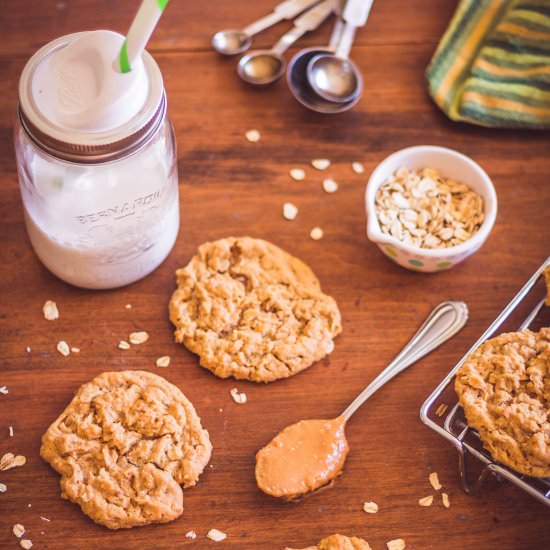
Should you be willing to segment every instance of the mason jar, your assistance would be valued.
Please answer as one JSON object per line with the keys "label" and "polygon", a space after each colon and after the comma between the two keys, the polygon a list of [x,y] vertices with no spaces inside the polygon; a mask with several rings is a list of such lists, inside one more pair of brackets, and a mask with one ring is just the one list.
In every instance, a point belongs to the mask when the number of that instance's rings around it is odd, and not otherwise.
{"label": "mason jar", "polygon": [[14,136],[18,173],[27,231],[35,252],[44,265],[60,279],[80,287],[98,289],[119,287],[136,281],[150,273],[163,262],[175,243],[179,226],[177,155],[173,129],[166,113],[166,96],[160,71],[154,59],[145,51],[130,80],[123,75],[110,75],[108,63],[117,56],[123,36],[109,31],[93,31],[65,36],[45,45],[27,63],[20,78],[18,114]]}

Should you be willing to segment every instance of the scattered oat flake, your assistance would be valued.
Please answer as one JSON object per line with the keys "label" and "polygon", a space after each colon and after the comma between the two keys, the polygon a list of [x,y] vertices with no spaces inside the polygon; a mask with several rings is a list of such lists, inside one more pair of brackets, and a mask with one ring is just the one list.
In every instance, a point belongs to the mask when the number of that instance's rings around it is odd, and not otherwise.
{"label": "scattered oat flake", "polygon": [[137,345],[142,344],[148,341],[149,337],[148,333],[144,331],[137,331],[139,332],[134,332],[129,335],[129,340],[131,344]]}
{"label": "scattered oat flake", "polygon": [[130,349],[131,346],[130,345],[127,341],[121,340],[118,344],[117,346],[119,349],[126,350]]}
{"label": "scattered oat flake", "polygon": [[260,132],[256,129],[250,129],[252,130],[248,130],[245,134],[246,139],[250,142],[255,143],[261,140],[261,136]]}
{"label": "scattered oat flake", "polygon": [[156,361],[156,366],[158,367],[165,368],[169,366],[170,364],[171,359],[170,356],[161,356],[163,357],[159,357]]}
{"label": "scattered oat flake", "polygon": [[354,162],[352,163],[352,167],[353,171],[357,174],[361,174],[364,173],[365,170],[363,164],[359,162]]}
{"label": "scattered oat flake", "polygon": [[50,321],[59,319],[59,312],[55,301],[47,300],[44,304],[42,309],[43,313],[45,319]]}
{"label": "scattered oat flake", "polygon": [[20,538],[24,535],[25,531],[25,529],[23,525],[18,523],[16,524],[14,524],[12,530],[13,534],[18,538]]}
{"label": "scattered oat flake", "polygon": [[48,522],[52,522],[51,521],[50,519],[43,516],[39,516],[41,520]]}
{"label": "scattered oat flake", "polygon": [[225,539],[227,536],[226,534],[216,529],[212,529],[210,530],[209,530],[206,536],[211,540],[216,541],[214,542],[219,542]]}
{"label": "scattered oat flake", "polygon": [[32,506],[32,505],[30,502],[27,506],[29,507],[27,508],[31,508]]}
{"label": "scattered oat flake", "polygon": [[8,429],[9,433],[9,436],[12,437],[14,436],[14,433],[13,426],[10,425]]}
{"label": "scattered oat flake", "polygon": [[420,506],[427,507],[431,506],[433,502],[433,495],[432,495],[419,499],[419,501],[418,502]]}
{"label": "scattered oat flake", "polygon": [[185,535],[186,538],[191,539],[196,539],[197,537],[197,535],[195,531],[193,530],[189,530]]}
{"label": "scattered oat flake", "polygon": [[450,506],[450,502],[448,494],[443,492],[444,493],[441,493],[443,505],[447,508],[451,507]]}
{"label": "scattered oat flake", "polygon": [[288,202],[283,204],[283,217],[288,220],[293,220],[297,217],[298,213],[298,208],[293,204]]}
{"label": "scattered oat flake", "polygon": [[328,193],[333,193],[337,191],[338,189],[338,184],[335,180],[330,178],[326,178],[323,182],[323,190]]}
{"label": "scattered oat flake", "polygon": [[429,474],[429,480],[434,490],[440,490],[443,486],[440,484],[437,472],[433,472]]}
{"label": "scattered oat flake", "polygon": [[436,416],[441,417],[445,414],[449,406],[444,403],[441,403],[438,407],[435,412]]}
{"label": "scattered oat flake", "polygon": [[58,352],[61,354],[66,357],[69,356],[71,351],[69,346],[66,341],[63,341],[63,340],[58,342],[56,347]]}
{"label": "scattered oat flake", "polygon": [[22,539],[20,542],[20,546],[25,550],[29,550],[32,548],[33,544],[31,540],[27,539]]}
{"label": "scattered oat flake", "polygon": [[386,543],[388,550],[403,550],[406,548],[406,544],[404,540],[402,539],[396,539],[389,541]]}
{"label": "scattered oat flake", "polygon": [[4,483],[0,483],[0,493],[3,493],[7,491],[7,487]]}
{"label": "scattered oat flake", "polygon": [[9,393],[7,386],[0,386],[0,394],[1,394],[5,395]]}
{"label": "scattered oat flake", "polygon": [[301,181],[305,179],[306,175],[304,170],[300,168],[294,168],[289,171],[290,177],[296,181]]}
{"label": "scattered oat flake", "polygon": [[125,309],[132,309],[132,304],[129,303],[125,305]]}
{"label": "scattered oat flake", "polygon": [[247,397],[246,393],[242,392],[243,393],[239,392],[237,388],[232,388],[230,391],[231,396],[234,401],[239,404],[243,404],[247,402]]}
{"label": "scattered oat flake", "polygon": [[311,230],[310,235],[311,239],[315,240],[319,240],[323,238],[324,233],[322,229],[319,227],[315,227]]}
{"label": "scattered oat flake", "polygon": [[321,158],[319,159],[313,159],[311,162],[312,166],[316,169],[321,171],[325,170],[330,166],[331,162],[329,159],[325,159]]}
{"label": "scattered oat flake", "polygon": [[71,347],[71,352],[74,353],[80,353],[80,348],[76,347]]}
{"label": "scattered oat flake", "polygon": [[27,353],[30,353],[32,351],[30,346],[27,346],[26,349]]}
{"label": "scattered oat flake", "polygon": [[379,511],[379,507],[377,503],[373,502],[365,502],[363,505],[363,511],[367,513],[372,514],[376,513]]}
{"label": "scattered oat flake", "polygon": [[22,455],[18,455],[16,456],[12,453],[9,452],[4,454],[0,460],[0,471],[6,471],[13,468],[23,466],[26,462],[26,458]]}

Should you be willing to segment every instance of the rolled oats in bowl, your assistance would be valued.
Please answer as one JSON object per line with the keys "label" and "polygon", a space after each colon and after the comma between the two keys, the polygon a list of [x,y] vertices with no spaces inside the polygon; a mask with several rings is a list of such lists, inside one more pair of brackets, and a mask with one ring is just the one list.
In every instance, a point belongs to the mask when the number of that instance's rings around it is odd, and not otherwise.
{"label": "rolled oats in bowl", "polygon": [[425,249],[439,249],[452,247],[468,241],[480,228],[484,220],[484,202],[482,197],[465,184],[445,177],[433,168],[411,169],[403,167],[397,170],[379,186],[375,196],[375,212],[382,233],[389,235],[408,245]]}

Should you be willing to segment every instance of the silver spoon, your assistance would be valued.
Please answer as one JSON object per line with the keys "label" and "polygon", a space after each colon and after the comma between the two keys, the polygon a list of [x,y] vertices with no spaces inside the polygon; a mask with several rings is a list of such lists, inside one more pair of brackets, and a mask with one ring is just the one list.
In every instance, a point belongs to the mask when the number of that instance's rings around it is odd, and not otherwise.
{"label": "silver spoon", "polygon": [[336,114],[347,110],[353,107],[359,101],[359,96],[346,103],[337,103],[329,101],[319,96],[312,88],[307,78],[307,66],[310,60],[319,54],[333,52],[339,42],[343,28],[343,23],[339,17],[335,23],[328,47],[319,47],[307,48],[300,51],[291,59],[287,71],[286,78],[290,91],[297,101],[305,107],[316,112],[327,114]]}
{"label": "silver spoon", "polygon": [[255,85],[264,85],[274,82],[284,73],[285,65],[283,54],[290,46],[306,33],[315,29],[328,17],[335,7],[335,0],[325,0],[303,14],[294,21],[294,27],[282,36],[271,50],[258,50],[252,51],[241,58],[237,66],[237,73],[245,81]]}
{"label": "silver spoon", "polygon": [[363,87],[361,73],[355,64],[348,58],[357,28],[365,25],[372,5],[373,0],[349,0],[344,10],[343,17],[345,24],[341,39],[334,54],[330,53],[320,54],[309,61],[307,69],[308,81],[315,92],[326,100],[339,103],[346,103],[361,95]]}
{"label": "silver spoon", "polygon": [[[416,333],[395,358],[352,402],[337,418],[330,420],[305,420],[289,426],[283,430],[267,445],[256,454],[256,480],[260,489],[270,495],[286,499],[294,499],[321,488],[333,481],[342,471],[349,448],[345,434],[345,426],[353,414],[379,389],[398,374],[435,349],[462,329],[468,318],[468,308],[464,302],[448,302],[440,303],[431,313]],[[314,471],[301,466],[310,462],[313,456],[315,466]],[[322,450],[321,439],[324,440],[327,455]],[[273,472],[277,472],[275,483],[272,476]],[[293,445],[294,441],[299,441],[301,445]]]}
{"label": "silver spoon", "polygon": [[235,55],[246,51],[251,45],[253,36],[273,25],[285,19],[292,19],[306,9],[320,0],[286,0],[274,8],[273,12],[249,25],[241,30],[228,29],[220,31],[214,34],[212,38],[212,46],[218,52],[224,55]]}

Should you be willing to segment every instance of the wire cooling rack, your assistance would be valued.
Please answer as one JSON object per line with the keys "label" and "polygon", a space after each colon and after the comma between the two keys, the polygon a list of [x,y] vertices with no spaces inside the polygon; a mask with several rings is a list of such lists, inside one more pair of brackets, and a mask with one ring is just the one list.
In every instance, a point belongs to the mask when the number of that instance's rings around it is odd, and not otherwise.
{"label": "wire cooling rack", "polygon": [[[468,427],[462,409],[459,404],[453,386],[455,374],[469,355],[473,352],[485,341],[493,336],[501,327],[505,330],[515,330],[529,328],[536,330],[543,326],[550,326],[550,307],[544,307],[544,284],[542,275],[545,268],[550,265],[549,256],[503,310],[478,340],[441,382],[420,408],[420,418],[428,426],[453,444],[459,454],[459,470],[462,487],[466,493],[473,494],[479,489],[488,475],[494,475],[499,479],[505,479],[511,482],[550,508],[550,478],[536,478],[523,475],[493,460],[489,453],[484,449],[477,431]],[[476,459],[481,464],[476,468],[471,468]],[[452,403],[442,415],[441,410],[449,403]]]}

